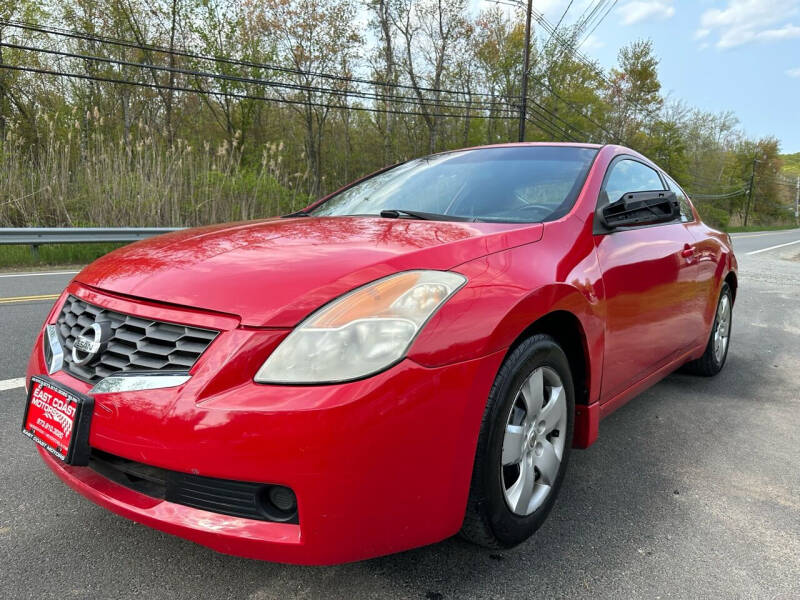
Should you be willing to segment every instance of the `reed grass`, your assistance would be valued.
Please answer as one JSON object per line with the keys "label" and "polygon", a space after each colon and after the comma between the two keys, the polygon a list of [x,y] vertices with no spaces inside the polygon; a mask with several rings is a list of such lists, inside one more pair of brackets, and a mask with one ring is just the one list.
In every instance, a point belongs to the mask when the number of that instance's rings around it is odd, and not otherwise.
{"label": "reed grass", "polygon": [[[0,227],[61,226],[191,226],[220,222],[245,220],[287,213],[307,205],[309,199],[304,191],[307,174],[289,173],[283,167],[283,142],[271,142],[261,148],[260,161],[245,162],[238,134],[216,145],[206,142],[197,147],[181,138],[170,145],[140,122],[126,137],[104,133],[103,117],[95,109],[83,120],[74,116],[41,116],[37,127],[39,144],[28,145],[12,123],[0,149]],[[248,156],[259,156],[259,151],[251,149]],[[88,136],[81,127],[92,130]]]}

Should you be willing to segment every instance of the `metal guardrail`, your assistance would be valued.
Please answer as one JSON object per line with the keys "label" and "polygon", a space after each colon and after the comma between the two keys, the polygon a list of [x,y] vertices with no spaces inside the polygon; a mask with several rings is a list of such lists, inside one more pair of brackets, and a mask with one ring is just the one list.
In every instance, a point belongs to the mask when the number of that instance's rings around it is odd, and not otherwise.
{"label": "metal guardrail", "polygon": [[158,227],[140,228],[123,227],[111,228],[104,228],[89,227],[85,228],[0,228],[0,245],[29,245],[34,255],[38,254],[38,247],[45,244],[121,242],[120,243],[137,241],[154,236],[179,230],[180,228],[162,228]]}
{"label": "metal guardrail", "polygon": [[38,245],[58,243],[131,242],[166,233],[179,230],[181,228],[131,228],[127,227],[111,228],[102,228],[89,227],[85,228],[0,228],[0,244]]}

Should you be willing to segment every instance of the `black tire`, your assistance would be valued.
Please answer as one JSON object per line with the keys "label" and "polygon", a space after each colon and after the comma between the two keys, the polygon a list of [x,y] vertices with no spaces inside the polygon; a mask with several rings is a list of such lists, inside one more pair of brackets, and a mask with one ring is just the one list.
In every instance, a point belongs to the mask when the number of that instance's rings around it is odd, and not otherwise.
{"label": "black tire", "polygon": [[[498,549],[512,547],[526,540],[543,524],[555,501],[562,483],[572,443],[574,420],[574,387],[567,357],[551,336],[539,334],[526,339],[506,358],[497,375],[490,392],[480,429],[467,508],[460,535],[469,541],[485,547]],[[503,440],[508,417],[522,385],[531,373],[539,367],[548,367],[558,374],[566,395],[566,431],[557,433],[566,437],[558,472],[549,494],[541,505],[528,516],[513,513],[506,501],[501,470]]]}
{"label": "black tire", "polygon": [[691,361],[684,366],[682,370],[688,373],[708,377],[714,376],[720,372],[725,364],[730,346],[730,335],[732,331],[732,312],[729,318],[731,322],[728,325],[728,338],[723,352],[721,358],[717,357],[714,343],[715,339],[715,335],[719,326],[719,308],[724,298],[726,298],[732,311],[733,303],[733,297],[732,292],[727,282],[723,282],[715,313],[714,322],[712,327],[710,336],[703,355],[698,359]]}

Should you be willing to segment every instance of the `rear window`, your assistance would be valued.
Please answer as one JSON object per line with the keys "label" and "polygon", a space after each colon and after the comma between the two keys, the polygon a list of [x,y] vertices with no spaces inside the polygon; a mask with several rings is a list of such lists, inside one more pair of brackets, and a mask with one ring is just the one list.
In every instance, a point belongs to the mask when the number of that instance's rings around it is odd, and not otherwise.
{"label": "rear window", "polygon": [[480,221],[507,222],[540,222],[559,218],[570,210],[582,187],[590,167],[598,151],[592,148],[533,146],[529,147],[491,148],[459,151],[429,156],[409,161],[359,183],[335,195],[311,211],[314,216],[377,215],[383,210],[410,210]]}

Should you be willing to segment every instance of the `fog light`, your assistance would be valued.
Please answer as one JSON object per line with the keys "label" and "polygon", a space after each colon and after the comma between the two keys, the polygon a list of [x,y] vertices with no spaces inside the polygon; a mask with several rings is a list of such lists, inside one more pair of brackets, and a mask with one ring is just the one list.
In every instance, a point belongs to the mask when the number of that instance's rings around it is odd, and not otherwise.
{"label": "fog light", "polygon": [[258,494],[257,499],[258,504],[262,512],[272,521],[297,523],[297,500],[294,492],[288,487],[277,485],[268,485],[262,487]]}
{"label": "fog light", "polygon": [[294,493],[288,488],[281,486],[273,486],[269,492],[269,498],[272,504],[281,511],[288,512],[294,512],[296,509],[296,498]]}

